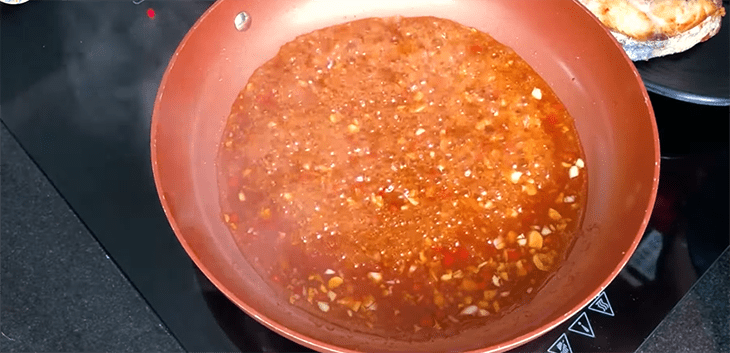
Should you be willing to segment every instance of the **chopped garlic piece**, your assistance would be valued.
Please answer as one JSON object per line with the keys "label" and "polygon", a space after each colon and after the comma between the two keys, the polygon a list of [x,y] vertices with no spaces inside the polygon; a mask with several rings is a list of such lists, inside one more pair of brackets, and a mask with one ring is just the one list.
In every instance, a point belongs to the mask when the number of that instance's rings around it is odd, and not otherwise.
{"label": "chopped garlic piece", "polygon": [[329,304],[325,302],[321,302],[321,301],[317,303],[320,310],[324,312],[328,312],[330,308]]}
{"label": "chopped garlic piece", "polygon": [[498,287],[500,286],[500,279],[497,275],[493,275],[492,280],[493,284]]}
{"label": "chopped garlic piece", "polygon": [[558,211],[554,209],[550,208],[549,207],[548,213],[549,217],[554,220],[558,220],[562,218],[562,217]]}
{"label": "chopped garlic piece", "polygon": [[367,275],[367,277],[377,283],[378,281],[379,283],[382,279],[382,274],[378,272],[369,272]]}
{"label": "chopped garlic piece", "polygon": [[517,183],[522,175],[522,173],[518,171],[515,171],[510,175],[510,179],[512,183]]}
{"label": "chopped garlic piece", "polygon": [[542,235],[538,232],[533,230],[529,233],[528,238],[528,243],[529,247],[538,249],[542,248],[543,244],[543,239]]}
{"label": "chopped garlic piece", "polygon": [[343,280],[341,277],[336,276],[331,278],[330,278],[328,282],[328,287],[332,289],[339,287],[344,281]]}
{"label": "chopped garlic piece", "polygon": [[460,313],[460,315],[473,315],[477,313],[478,311],[478,307],[475,305],[470,305],[463,309]]}
{"label": "chopped garlic piece", "polygon": [[569,170],[569,176],[571,179],[577,177],[579,174],[579,170],[577,166],[571,166]]}
{"label": "chopped garlic piece", "polygon": [[538,88],[534,88],[531,94],[532,94],[533,97],[538,100],[541,100],[542,96],[541,90]]}
{"label": "chopped garlic piece", "polygon": [[498,236],[498,237],[494,239],[493,244],[497,250],[500,250],[504,248],[506,244],[505,245],[504,241],[501,236]]}

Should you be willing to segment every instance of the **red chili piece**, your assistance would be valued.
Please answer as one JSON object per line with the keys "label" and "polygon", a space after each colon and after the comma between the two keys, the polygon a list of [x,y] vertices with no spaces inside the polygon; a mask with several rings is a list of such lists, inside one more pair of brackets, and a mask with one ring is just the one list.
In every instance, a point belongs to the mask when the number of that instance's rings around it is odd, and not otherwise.
{"label": "red chili piece", "polygon": [[514,261],[519,260],[521,256],[519,251],[514,249],[507,249],[507,257],[509,261]]}
{"label": "red chili piece", "polygon": [[468,259],[470,255],[467,249],[460,247],[455,251],[455,253],[458,259],[462,260],[466,260]]}
{"label": "red chili piece", "polygon": [[553,125],[557,124],[557,117],[555,114],[552,113],[548,114],[544,121],[551,125]]}
{"label": "red chili piece", "polygon": [[454,256],[450,253],[444,253],[443,256],[443,263],[446,268],[453,266],[455,260]]}

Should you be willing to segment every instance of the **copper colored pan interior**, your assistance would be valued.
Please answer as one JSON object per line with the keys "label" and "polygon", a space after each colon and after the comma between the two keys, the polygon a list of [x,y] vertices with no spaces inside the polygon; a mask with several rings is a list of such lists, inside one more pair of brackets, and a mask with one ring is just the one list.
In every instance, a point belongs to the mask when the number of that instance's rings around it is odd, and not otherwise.
{"label": "copper colored pan interior", "polygon": [[[151,143],[154,174],[160,197],[171,225],[188,254],[219,289],[251,316],[287,337],[318,350],[406,351],[503,350],[541,335],[584,306],[610,282],[627,261],[641,237],[654,202],[659,172],[659,147],[657,130],[649,100],[637,72],[613,39],[588,12],[570,0],[422,0],[288,0],[266,1],[222,0],[213,5],[194,26],[177,49],[162,80],[153,114]],[[535,299],[493,325],[446,339],[436,338],[430,342],[394,342],[332,326],[290,306],[272,292],[242,256],[219,216],[215,157],[227,114],[239,90],[244,86],[253,70],[275,55],[280,46],[298,35],[326,26],[367,17],[430,15],[449,19],[485,31],[520,54],[549,83],[574,117],[586,154],[589,180],[588,203],[581,234],[566,262]],[[241,10],[249,13],[253,22],[247,31],[238,32],[233,19]]]}

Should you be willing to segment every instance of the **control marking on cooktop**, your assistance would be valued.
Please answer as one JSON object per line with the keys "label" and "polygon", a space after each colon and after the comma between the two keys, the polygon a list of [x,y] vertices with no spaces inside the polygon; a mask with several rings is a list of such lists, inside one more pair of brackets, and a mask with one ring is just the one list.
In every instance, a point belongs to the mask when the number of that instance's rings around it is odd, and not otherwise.
{"label": "control marking on cooktop", "polygon": [[570,345],[567,337],[565,333],[564,333],[548,348],[547,352],[552,353],[573,353],[572,349]]}
{"label": "control marking on cooktop", "polygon": [[585,311],[569,326],[568,331],[583,335],[591,338],[595,338],[595,335],[589,320]]}
{"label": "control marking on cooktop", "polygon": [[614,316],[614,312],[605,292],[601,292],[597,298],[588,306],[588,309],[602,314],[610,316]]}

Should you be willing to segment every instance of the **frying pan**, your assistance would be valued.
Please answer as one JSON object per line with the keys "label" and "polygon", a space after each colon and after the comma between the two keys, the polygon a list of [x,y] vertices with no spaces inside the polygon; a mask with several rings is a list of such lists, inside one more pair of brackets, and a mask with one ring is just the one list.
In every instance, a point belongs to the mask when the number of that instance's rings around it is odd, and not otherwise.
{"label": "frying pan", "polygon": [[[206,276],[234,303],[258,321],[291,340],[320,351],[502,351],[516,346],[547,332],[583,307],[610,283],[631,256],[646,226],[656,196],[660,158],[657,128],[648,95],[635,68],[613,38],[589,12],[572,0],[420,0],[248,0],[221,0],[211,6],[187,34],[172,57],[161,82],[153,113],[151,131],[151,155],[157,190],[169,222],[183,247]],[[586,154],[589,183],[585,217],[576,241],[564,263],[533,300],[501,318],[496,324],[468,330],[451,337],[435,337],[427,342],[389,340],[331,324],[292,306],[273,291],[240,253],[220,216],[215,160],[226,118],[239,91],[244,87],[253,70],[274,56],[280,46],[301,34],[332,25],[368,17],[432,15],[480,29],[519,53],[551,86],[573,117]],[[261,249],[262,254],[276,249]]]}

